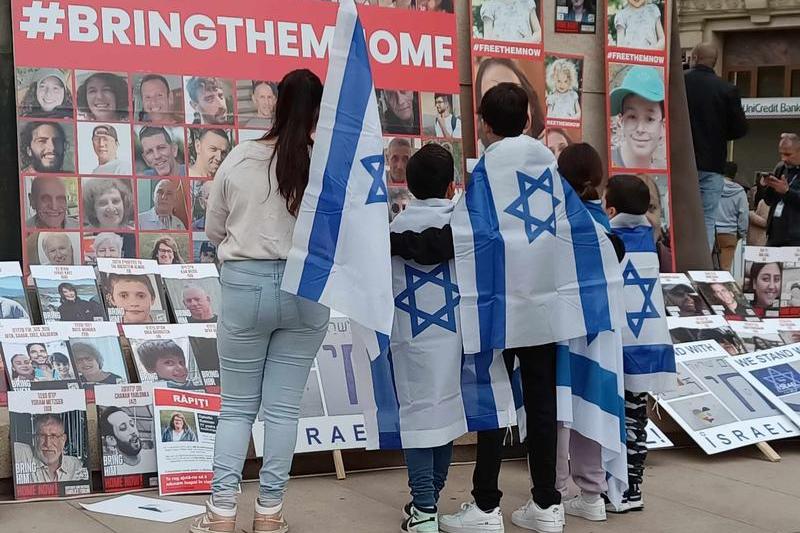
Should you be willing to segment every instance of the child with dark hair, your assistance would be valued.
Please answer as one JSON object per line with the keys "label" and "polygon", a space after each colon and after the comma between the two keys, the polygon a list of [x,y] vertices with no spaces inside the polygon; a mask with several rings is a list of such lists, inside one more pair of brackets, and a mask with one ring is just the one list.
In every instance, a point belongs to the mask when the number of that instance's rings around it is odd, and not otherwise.
{"label": "child with dark hair", "polygon": [[[455,281],[453,259],[439,263],[433,267],[395,257],[393,261],[393,289],[398,302],[391,339],[393,379],[400,411],[403,417],[402,444],[407,465],[412,502],[404,507],[403,531],[437,533],[439,529],[437,504],[439,495],[444,486],[452,455],[452,441],[468,431],[461,402],[461,381],[462,339],[456,325],[453,329],[437,328],[415,329],[415,324],[410,315],[403,311],[401,293],[408,291],[407,271],[439,272],[443,279]],[[449,225],[455,204],[451,200],[454,193],[454,165],[452,155],[440,145],[429,144],[422,147],[407,163],[407,186],[414,197],[405,210],[395,217],[390,227],[393,233],[421,232],[429,228],[441,228]],[[424,294],[417,294],[417,304],[423,305]]]}
{"label": "child with dark hair", "polygon": [[635,175],[616,175],[608,181],[605,196],[605,209],[609,216],[612,230],[624,242],[626,254],[622,264],[626,290],[640,291],[644,297],[643,305],[640,297],[628,302],[626,292],[627,324],[623,331],[625,382],[625,421],[627,440],[628,478],[628,490],[623,494],[621,503],[609,503],[606,508],[609,512],[619,513],[644,509],[641,488],[646,458],[647,393],[656,394],[672,390],[677,386],[674,350],[666,322],[662,290],[658,278],[658,258],[652,227],[646,216],[650,205],[650,191],[646,183]]}
{"label": "child with dark hair", "polygon": [[192,388],[194,384],[190,378],[186,357],[183,350],[173,340],[149,340],[141,343],[137,351],[141,364],[147,372],[156,375],[157,380],[166,382],[170,388]]}

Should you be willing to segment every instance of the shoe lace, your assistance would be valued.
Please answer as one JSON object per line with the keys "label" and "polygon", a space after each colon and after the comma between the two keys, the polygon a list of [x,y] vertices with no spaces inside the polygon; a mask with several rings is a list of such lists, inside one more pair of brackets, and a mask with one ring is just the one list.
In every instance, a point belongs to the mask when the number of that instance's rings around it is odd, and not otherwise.
{"label": "shoe lace", "polygon": [[474,507],[476,507],[476,503],[474,502],[463,502],[461,505],[461,511],[467,511]]}

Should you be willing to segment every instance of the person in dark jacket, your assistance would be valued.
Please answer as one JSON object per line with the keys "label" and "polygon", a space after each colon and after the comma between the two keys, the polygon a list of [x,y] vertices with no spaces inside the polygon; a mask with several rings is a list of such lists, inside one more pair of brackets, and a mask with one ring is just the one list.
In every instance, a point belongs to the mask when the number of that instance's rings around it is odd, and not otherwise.
{"label": "person in dark jacket", "polygon": [[773,173],[760,179],[760,184],[765,187],[764,198],[765,203],[770,206],[767,225],[767,246],[773,247],[786,246],[800,246],[800,136],[795,133],[783,133],[779,145],[779,150],[781,161],[776,167]]}
{"label": "person in dark jacket", "polygon": [[721,197],[724,185],[723,171],[727,158],[727,142],[744,136],[747,132],[747,123],[738,89],[717,76],[714,71],[718,55],[717,49],[712,44],[702,43],[692,50],[690,58],[690,68],[685,74],[685,81],[690,121],[709,248],[713,248],[715,233],[715,223],[717,207]]}
{"label": "person in dark jacket", "polygon": [[98,302],[90,300],[83,300],[78,295],[77,289],[73,284],[64,282],[59,285],[58,290],[61,300],[61,304],[58,309],[61,321],[88,321],[105,320],[105,313],[103,307]]}

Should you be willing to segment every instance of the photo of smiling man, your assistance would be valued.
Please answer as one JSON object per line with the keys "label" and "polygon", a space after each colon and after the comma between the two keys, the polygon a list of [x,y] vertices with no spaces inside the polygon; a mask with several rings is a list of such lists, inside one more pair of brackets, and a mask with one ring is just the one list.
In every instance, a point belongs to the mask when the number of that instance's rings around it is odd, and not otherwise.
{"label": "photo of smiling man", "polygon": [[137,174],[141,176],[186,176],[186,167],[184,163],[184,133],[182,128],[169,128],[158,126],[145,126],[136,128],[136,166]]}
{"label": "photo of smiling man", "polygon": [[62,173],[70,173],[74,171],[73,132],[72,124],[49,121],[19,121],[19,150],[21,174]]}
{"label": "photo of smiling man", "polygon": [[183,116],[183,104],[180,98],[182,82],[181,77],[149,73],[142,75],[136,75],[133,79],[135,115],[137,121],[147,123],[171,125],[181,123]]}
{"label": "photo of smiling man", "polygon": [[37,228],[42,229],[73,229],[78,227],[77,178],[42,177],[27,176],[26,180],[27,198],[27,213],[26,224],[29,229]]}
{"label": "photo of smiling man", "polygon": [[233,107],[233,85],[231,81],[213,77],[185,77],[186,118],[187,123],[207,125],[232,125],[234,120]]}

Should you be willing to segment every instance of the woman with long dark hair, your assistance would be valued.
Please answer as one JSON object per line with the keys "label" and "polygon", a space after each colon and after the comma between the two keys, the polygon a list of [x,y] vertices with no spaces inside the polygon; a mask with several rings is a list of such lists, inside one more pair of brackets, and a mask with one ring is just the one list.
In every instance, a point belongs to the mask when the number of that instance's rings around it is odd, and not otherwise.
{"label": "woman with long dark hair", "polygon": [[537,92],[524,73],[513,60],[505,58],[484,58],[480,63],[477,72],[474,86],[475,96],[475,102],[479,103],[487,91],[500,83],[505,82],[515,83],[524,89],[528,96],[530,124],[524,133],[536,139],[540,138],[545,126],[544,119],[544,114]]}
{"label": "woman with long dark hair", "polygon": [[296,217],[309,179],[310,156],[322,95],[322,85],[318,77],[308,70],[297,70],[288,74],[280,83],[274,123],[271,130],[260,140],[241,143],[231,151],[217,172],[207,205],[206,234],[216,246],[221,268],[222,299],[218,333],[218,349],[220,361],[222,406],[217,432],[211,500],[207,503],[207,512],[192,525],[191,532],[233,531],[236,515],[238,490],[252,426],[257,414],[264,422],[265,434],[259,496],[256,502],[253,529],[256,533],[284,533],[289,529],[282,515],[282,506],[295,446],[300,404],[311,365],[327,331],[329,312],[326,306],[280,291],[286,258],[290,249]]}

